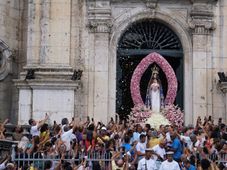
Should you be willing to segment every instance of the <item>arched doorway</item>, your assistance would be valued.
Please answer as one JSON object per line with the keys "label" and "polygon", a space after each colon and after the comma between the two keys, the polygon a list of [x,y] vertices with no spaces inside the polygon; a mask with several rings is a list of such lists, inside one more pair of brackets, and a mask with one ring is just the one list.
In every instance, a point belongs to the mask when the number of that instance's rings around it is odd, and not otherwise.
{"label": "arched doorway", "polygon": [[[152,52],[156,52],[162,55],[170,64],[173,68],[176,74],[178,81],[178,90],[176,99],[175,104],[179,105],[183,110],[184,106],[184,82],[183,75],[184,71],[183,52],[182,46],[180,41],[176,34],[168,27],[164,24],[160,22],[154,20],[148,19],[144,19],[146,20],[141,20],[134,23],[129,26],[122,35],[118,43],[117,56],[116,91],[116,112],[120,114],[123,117],[127,115],[130,111],[133,106],[130,91],[130,82],[132,74],[134,70],[141,60],[147,55]],[[148,82],[150,78],[151,73],[151,69],[147,69],[141,80],[140,87],[142,98],[145,99],[146,91]],[[160,78],[161,78],[165,96],[167,89],[167,84],[165,76],[163,72],[160,72]]]}

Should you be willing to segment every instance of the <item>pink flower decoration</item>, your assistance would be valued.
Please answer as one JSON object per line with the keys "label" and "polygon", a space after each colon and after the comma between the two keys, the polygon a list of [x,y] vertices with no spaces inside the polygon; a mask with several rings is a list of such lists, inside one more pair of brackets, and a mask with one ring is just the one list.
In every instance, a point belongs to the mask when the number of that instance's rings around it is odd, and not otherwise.
{"label": "pink flower decoration", "polygon": [[184,114],[179,107],[172,104],[173,105],[168,105],[163,109],[165,110],[162,110],[163,115],[172,123],[170,124],[178,125],[176,126],[181,127],[183,123],[183,116]]}
{"label": "pink flower decoration", "polygon": [[177,88],[177,79],[175,74],[174,71],[170,65],[165,59],[165,58],[160,55],[159,54],[154,52],[150,54],[143,59],[142,60],[136,68],[132,76],[130,87],[132,99],[134,103],[134,105],[144,105],[140,92],[140,83],[142,76],[146,70],[149,66],[151,64],[155,62],[163,71],[164,72],[167,79],[168,85],[168,89],[167,94],[165,100],[165,104],[168,105],[173,104],[175,100],[176,96]]}

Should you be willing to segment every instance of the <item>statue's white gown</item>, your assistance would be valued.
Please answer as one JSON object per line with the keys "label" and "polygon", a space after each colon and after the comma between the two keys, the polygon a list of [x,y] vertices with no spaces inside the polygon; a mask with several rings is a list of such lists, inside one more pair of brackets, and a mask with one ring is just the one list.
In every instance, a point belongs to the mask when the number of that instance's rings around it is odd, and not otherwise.
{"label": "statue's white gown", "polygon": [[160,111],[161,104],[160,93],[160,87],[158,83],[152,83],[151,86],[151,90],[150,90],[152,102],[152,111],[156,113],[159,113]]}
{"label": "statue's white gown", "polygon": [[152,110],[153,114],[150,116],[146,122],[147,123],[151,125],[151,127],[155,128],[159,128],[160,125],[168,125],[170,124],[168,120],[160,113],[161,105],[160,88],[159,84],[157,83],[152,83],[150,89],[151,87],[150,93],[152,101],[151,100],[152,106]]}

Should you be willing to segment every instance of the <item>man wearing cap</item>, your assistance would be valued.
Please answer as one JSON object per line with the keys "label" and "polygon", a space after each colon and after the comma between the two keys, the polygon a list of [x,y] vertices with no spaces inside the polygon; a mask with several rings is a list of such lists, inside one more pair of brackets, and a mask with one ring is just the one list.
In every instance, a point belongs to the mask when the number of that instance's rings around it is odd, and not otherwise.
{"label": "man wearing cap", "polygon": [[152,158],[151,160],[152,153],[152,149],[150,148],[146,148],[145,153],[145,157],[143,158],[139,161],[137,170],[156,170],[157,168],[154,160]]}
{"label": "man wearing cap", "polygon": [[175,161],[173,160],[173,156],[174,152],[170,151],[168,152],[166,152],[167,158],[168,159],[163,162],[162,163],[159,170],[180,170],[179,164]]}

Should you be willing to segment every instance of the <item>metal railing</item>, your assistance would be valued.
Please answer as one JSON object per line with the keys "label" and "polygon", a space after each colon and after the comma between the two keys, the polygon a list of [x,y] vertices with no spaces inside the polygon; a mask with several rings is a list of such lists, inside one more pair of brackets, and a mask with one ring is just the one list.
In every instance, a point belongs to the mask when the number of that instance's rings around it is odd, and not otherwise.
{"label": "metal railing", "polygon": [[209,160],[217,163],[227,163],[227,154],[225,153],[220,153],[216,154],[213,154],[209,156]]}
{"label": "metal railing", "polygon": [[[80,152],[79,154],[75,155],[67,153],[64,157],[64,159],[62,159],[60,155],[56,154],[54,155],[50,155],[46,154],[43,152],[37,152],[33,154],[29,154],[16,151],[16,145],[12,145],[11,157],[13,162],[18,168],[27,169],[30,167],[36,168],[40,170],[45,168],[44,167],[45,162],[49,161],[56,166],[61,160],[61,164],[68,163],[72,166],[77,166],[77,167],[82,164],[86,159],[86,165],[87,169],[92,170],[94,166],[99,166],[99,168],[97,169],[103,170],[107,170],[105,169],[111,170],[112,162],[112,154],[109,152],[89,152],[85,154],[84,152]],[[218,164],[226,164],[227,162],[227,154],[222,154],[218,153],[220,154],[214,154],[207,157],[211,162],[214,162]],[[161,162],[156,162],[159,163]]]}
{"label": "metal railing", "polygon": [[61,161],[62,166],[66,163],[68,163],[73,166],[80,166],[86,159],[86,165],[87,169],[92,170],[94,165],[100,167],[100,170],[111,169],[111,158],[112,156],[110,152],[90,152],[86,154],[82,152],[75,156],[75,155],[66,154],[65,158],[63,159],[58,155],[52,155],[54,156],[47,155],[42,152],[37,152],[33,154],[22,153],[16,152],[16,145],[12,145],[12,152],[11,156],[12,160],[14,163],[18,168],[27,169],[30,167],[36,168],[40,170],[45,168],[44,167],[45,162],[49,161],[56,166]]}

